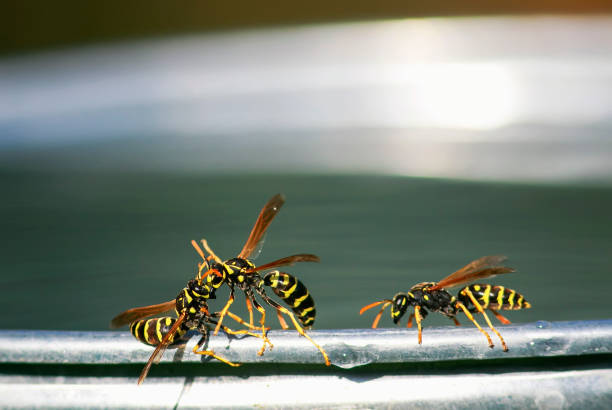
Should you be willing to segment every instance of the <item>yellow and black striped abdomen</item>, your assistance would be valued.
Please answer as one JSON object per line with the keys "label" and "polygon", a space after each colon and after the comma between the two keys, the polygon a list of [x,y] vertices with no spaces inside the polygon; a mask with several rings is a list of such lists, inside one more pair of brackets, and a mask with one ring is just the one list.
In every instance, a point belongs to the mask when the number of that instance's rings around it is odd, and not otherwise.
{"label": "yellow and black striped abdomen", "polygon": [[[177,319],[170,317],[162,317],[160,318],[145,319],[134,322],[130,325],[130,331],[135,338],[141,342],[153,346],[158,345],[166,334],[168,333]],[[170,339],[170,345],[178,342],[187,331],[180,326]]]}
{"label": "yellow and black striped abdomen", "polygon": [[276,295],[283,299],[294,312],[304,327],[308,327],[312,326],[315,320],[316,312],[314,300],[303,283],[295,277],[286,273],[277,271],[273,271],[265,275],[263,279],[265,285],[271,287]]}
{"label": "yellow and black striped abdomen", "polygon": [[487,308],[503,310],[516,310],[529,308],[531,307],[530,303],[526,301],[522,295],[515,291],[501,286],[494,286],[487,284],[473,284],[466,287],[459,292],[459,298],[466,306],[472,304],[467,294],[466,290],[470,291],[481,305],[483,308]]}

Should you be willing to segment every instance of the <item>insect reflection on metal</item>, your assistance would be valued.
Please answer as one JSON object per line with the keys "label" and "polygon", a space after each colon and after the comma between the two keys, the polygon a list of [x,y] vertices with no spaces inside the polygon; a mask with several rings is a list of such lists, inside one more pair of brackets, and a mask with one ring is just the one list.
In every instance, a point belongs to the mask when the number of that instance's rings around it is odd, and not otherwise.
{"label": "insect reflection on metal", "polygon": [[506,260],[506,256],[496,255],[482,257],[472,262],[438,282],[425,282],[414,285],[407,293],[398,293],[391,299],[382,300],[365,306],[360,310],[360,314],[374,307],[383,304],[371,327],[376,328],[384,310],[391,305],[391,316],[396,325],[411,305],[415,311],[409,315],[407,326],[412,328],[412,318],[416,319],[418,330],[418,343],[422,344],[422,321],[427,315],[429,311],[441,313],[453,320],[456,325],[460,325],[456,318],[458,312],[463,312],[487,339],[489,347],[494,347],[491,337],[475,320],[473,313],[481,313],[490,329],[497,335],[501,342],[504,351],[509,351],[506,343],[501,335],[492,324],[484,309],[490,310],[503,324],[510,324],[509,320],[500,314],[498,310],[514,310],[530,308],[531,306],[522,295],[513,290],[500,286],[494,286],[487,284],[472,284],[461,289],[456,297],[450,294],[446,289],[502,274],[514,272],[512,268],[496,265]]}

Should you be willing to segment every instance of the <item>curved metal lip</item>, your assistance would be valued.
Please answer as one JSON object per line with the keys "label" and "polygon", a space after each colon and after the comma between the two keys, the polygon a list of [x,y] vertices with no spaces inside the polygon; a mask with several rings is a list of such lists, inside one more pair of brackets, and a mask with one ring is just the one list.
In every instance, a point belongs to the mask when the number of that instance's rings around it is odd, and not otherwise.
{"label": "curved metal lip", "polygon": [[[496,346],[492,349],[488,347],[485,339],[475,327],[467,326],[459,328],[449,327],[427,328],[423,329],[423,344],[418,345],[416,329],[362,329],[318,330],[308,331],[309,335],[326,350],[333,365],[345,369],[376,363],[398,363],[538,357],[599,354],[612,353],[612,320],[590,320],[588,321],[552,322],[540,321],[533,323],[498,326],[499,330],[509,346],[509,352],[503,352],[495,335],[489,332]],[[86,331],[1,330],[0,335],[0,363],[79,364],[112,364],[145,363],[154,349],[135,340],[128,332]],[[324,365],[321,355],[310,342],[295,331],[269,331],[268,336],[274,346],[262,356],[256,355],[262,344],[261,339],[250,336],[236,337],[221,333],[217,336],[211,336],[207,348],[232,361],[242,363],[295,363]],[[161,362],[214,362],[189,352],[200,338],[194,331],[184,347],[166,350]]]}

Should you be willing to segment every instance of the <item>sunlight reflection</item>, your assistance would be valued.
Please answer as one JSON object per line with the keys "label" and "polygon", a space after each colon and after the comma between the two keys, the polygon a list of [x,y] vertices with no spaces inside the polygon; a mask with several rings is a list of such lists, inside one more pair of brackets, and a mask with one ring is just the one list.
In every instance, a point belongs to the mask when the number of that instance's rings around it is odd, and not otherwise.
{"label": "sunlight reflection", "polygon": [[487,129],[498,127],[508,124],[515,118],[518,99],[517,84],[511,71],[500,64],[444,64],[429,66],[418,74],[419,81],[415,83],[415,98],[421,103],[416,108],[424,124],[432,127]]}
{"label": "sunlight reflection", "polygon": [[[612,98],[612,18],[507,18],[421,19],[290,28],[160,39],[129,44],[102,45],[0,59],[0,160],[39,164],[46,160],[63,165],[140,169],[151,168],[203,170],[273,170],[389,173],[407,175],[512,179],[553,179],[592,176],[610,178]],[[96,152],[96,162],[82,152]]]}

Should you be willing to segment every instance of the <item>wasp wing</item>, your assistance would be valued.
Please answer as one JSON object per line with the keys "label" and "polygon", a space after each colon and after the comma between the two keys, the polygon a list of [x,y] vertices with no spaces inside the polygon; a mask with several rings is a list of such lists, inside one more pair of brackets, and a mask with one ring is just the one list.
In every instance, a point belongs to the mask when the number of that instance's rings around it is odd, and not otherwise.
{"label": "wasp wing", "polygon": [[162,340],[157,346],[141,373],[141,374],[138,380],[138,385],[142,384],[148,373],[153,363],[158,363],[162,356],[165,351],[170,344],[170,340],[172,336],[177,330],[186,317],[186,313],[184,311],[178,318],[174,324]]}
{"label": "wasp wing", "polygon": [[164,303],[142,307],[133,308],[121,313],[111,320],[110,328],[117,328],[152,315],[159,314],[171,310],[175,307],[176,301],[172,300]]}
{"label": "wasp wing", "polygon": [[492,255],[490,256],[485,256],[473,261],[440,281],[435,285],[429,288],[429,290],[436,290],[444,288],[449,288],[457,286],[480,279],[488,278],[500,274],[515,272],[513,268],[501,266],[493,266],[507,259],[504,255]]}
{"label": "wasp wing", "polygon": [[283,266],[291,265],[297,262],[320,262],[320,259],[316,255],[310,254],[298,254],[279,259],[269,263],[246,270],[244,273],[251,273],[257,271],[262,271],[278,267]]}
{"label": "wasp wing", "polygon": [[282,194],[277,194],[268,201],[261,211],[243,248],[237,258],[247,259],[253,253],[261,239],[262,239],[269,225],[286,200]]}

